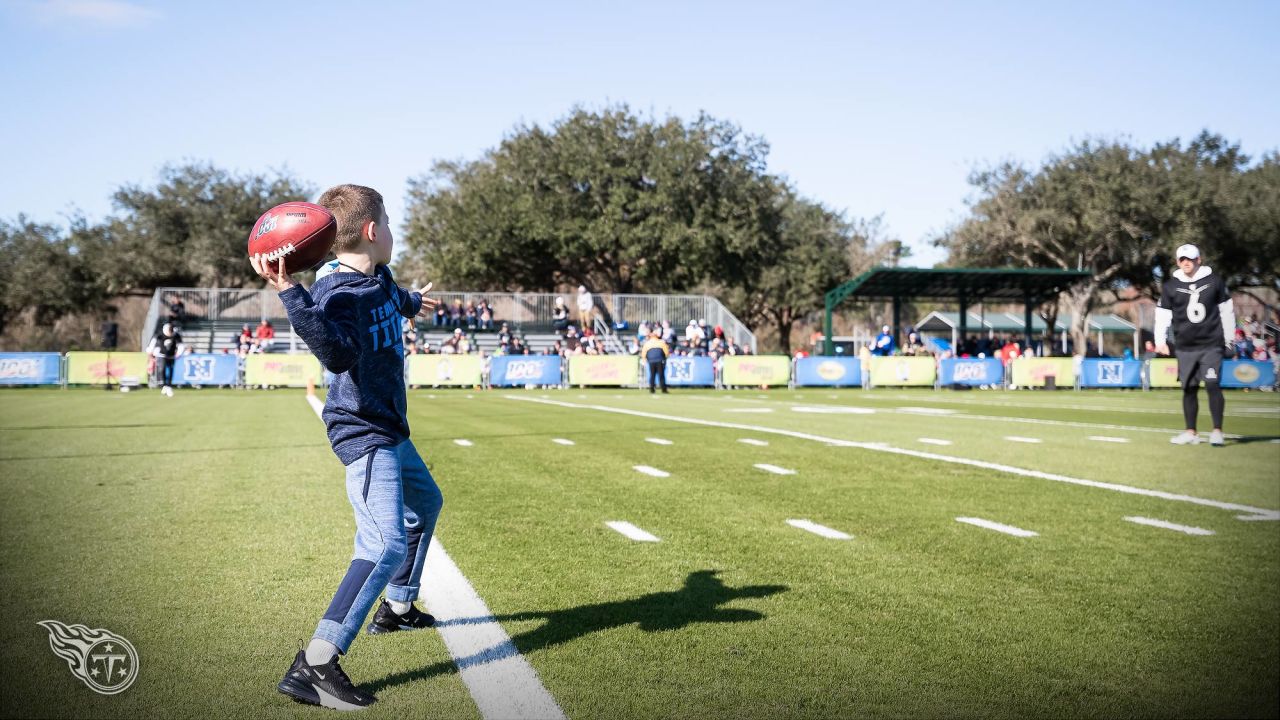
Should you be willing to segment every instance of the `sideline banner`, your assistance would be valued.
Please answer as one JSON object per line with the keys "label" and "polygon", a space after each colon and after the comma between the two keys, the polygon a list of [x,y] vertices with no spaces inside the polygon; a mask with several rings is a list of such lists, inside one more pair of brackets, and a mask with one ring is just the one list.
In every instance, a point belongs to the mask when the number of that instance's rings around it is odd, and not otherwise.
{"label": "sideline banner", "polygon": [[147,354],[142,352],[68,352],[67,357],[67,383],[72,384],[94,384],[119,383],[122,378],[136,379],[140,383],[146,383]]}
{"label": "sideline banner", "polygon": [[[667,386],[714,386],[714,363],[710,357],[700,356],[684,356],[682,357],[668,357],[664,373]],[[642,366],[642,380],[647,386],[648,380],[648,366],[645,362]]]}
{"label": "sideline banner", "polygon": [[1177,360],[1172,358],[1155,358],[1149,361],[1149,386],[1155,388],[1175,388],[1180,386],[1177,370]]}
{"label": "sideline banner", "polygon": [[791,359],[785,356],[757,355],[725,356],[722,361],[722,378],[724,386],[764,386],[786,385],[790,377]]}
{"label": "sideline banner", "polygon": [[933,386],[936,379],[936,365],[933,357],[903,356],[871,357],[871,385],[876,386]]}
{"label": "sideline banner", "polygon": [[321,365],[313,355],[268,354],[251,354],[245,357],[245,385],[267,385],[287,387],[305,387],[309,379],[319,386],[323,381]]}
{"label": "sideline banner", "polygon": [[60,363],[61,357],[58,353],[17,352],[13,353],[0,353],[0,385],[51,385],[60,383]]}
{"label": "sideline banner", "polygon": [[1070,388],[1075,386],[1075,376],[1074,359],[1067,357],[1019,357],[1012,361],[1011,383],[1021,387],[1044,387],[1046,376],[1054,376],[1056,388]]}
{"label": "sideline banner", "polygon": [[561,358],[557,355],[501,355],[492,357],[490,372],[490,386],[557,385],[562,382],[561,369]]}
{"label": "sideline banner", "polygon": [[443,386],[475,386],[481,384],[482,362],[478,355],[460,354],[415,354],[407,356],[409,385]]}
{"label": "sideline banner", "polygon": [[939,381],[941,385],[966,385],[970,386],[991,385],[999,385],[1003,384],[1004,368],[1000,360],[996,358],[943,358],[939,364]]}
{"label": "sideline banner", "polygon": [[197,386],[206,385],[237,385],[238,378],[237,356],[229,354],[187,354],[178,358],[174,379],[176,384]]}
{"label": "sideline banner", "polygon": [[858,358],[850,357],[805,357],[797,360],[795,367],[796,386],[861,386],[861,364]]}
{"label": "sideline banner", "polygon": [[1080,383],[1081,387],[1089,388],[1110,387],[1136,388],[1142,385],[1141,377],[1142,361],[1138,360],[1123,360],[1099,359],[1086,359],[1082,361]]}
{"label": "sideline banner", "polygon": [[1226,388],[1253,388],[1273,386],[1276,384],[1276,375],[1275,366],[1269,361],[1230,360],[1223,363],[1221,385]]}
{"label": "sideline banner", "polygon": [[569,384],[576,385],[620,386],[638,384],[639,361],[635,356],[575,355],[567,358],[568,366]]}

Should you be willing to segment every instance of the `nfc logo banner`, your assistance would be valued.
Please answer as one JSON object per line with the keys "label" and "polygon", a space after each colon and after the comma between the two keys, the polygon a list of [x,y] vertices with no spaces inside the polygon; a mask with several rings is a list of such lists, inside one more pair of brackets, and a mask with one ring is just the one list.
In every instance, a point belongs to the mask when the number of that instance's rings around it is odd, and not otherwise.
{"label": "nfc logo banner", "polygon": [[1080,369],[1080,383],[1082,387],[1111,387],[1115,388],[1132,387],[1141,387],[1142,383],[1141,375],[1142,367],[1142,362],[1137,360],[1122,360],[1100,359],[1083,359]]}

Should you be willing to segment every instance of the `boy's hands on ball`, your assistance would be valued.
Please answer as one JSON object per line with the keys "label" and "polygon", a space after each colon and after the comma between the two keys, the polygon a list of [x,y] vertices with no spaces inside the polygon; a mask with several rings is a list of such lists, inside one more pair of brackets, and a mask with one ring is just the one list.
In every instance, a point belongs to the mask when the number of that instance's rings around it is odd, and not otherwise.
{"label": "boy's hands on ball", "polygon": [[273,267],[270,261],[258,254],[250,256],[250,261],[254,270],[280,293],[296,285],[292,278],[285,270],[285,259],[281,257],[277,267]]}
{"label": "boy's hands on ball", "polygon": [[421,308],[418,314],[419,316],[424,315],[429,311],[433,311],[439,306],[440,301],[436,299],[427,297],[427,295],[433,285],[433,282],[429,282],[419,290],[421,297]]}

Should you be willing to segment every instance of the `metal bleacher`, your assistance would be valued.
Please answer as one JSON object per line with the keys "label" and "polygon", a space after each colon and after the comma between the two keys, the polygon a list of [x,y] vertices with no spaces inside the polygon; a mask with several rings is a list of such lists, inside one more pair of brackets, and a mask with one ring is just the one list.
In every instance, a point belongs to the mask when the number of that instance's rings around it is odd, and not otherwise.
{"label": "metal bleacher", "polygon": [[[173,317],[180,327],[185,342],[193,351],[218,353],[236,348],[236,338],[245,323],[254,329],[263,318],[271,322],[275,330],[274,352],[307,352],[306,344],[294,333],[275,291],[260,289],[190,288],[162,287],[154,292],[138,343],[143,349],[163,322]],[[755,349],[756,336],[715,298],[702,295],[665,295],[595,294],[596,317],[595,331],[615,353],[624,346],[616,333],[629,335],[640,321],[669,320],[678,331],[691,319],[706,319],[709,326],[719,326],[738,343]],[[479,349],[491,354],[498,349],[497,330],[504,321],[537,354],[559,338],[553,327],[553,310],[557,293],[433,292],[432,296],[450,306],[456,301],[464,304],[485,298],[494,310],[494,331],[466,331]],[[435,349],[452,334],[452,327],[434,327],[431,317],[417,319],[418,334]],[[560,295],[576,317],[575,296],[568,294]]]}

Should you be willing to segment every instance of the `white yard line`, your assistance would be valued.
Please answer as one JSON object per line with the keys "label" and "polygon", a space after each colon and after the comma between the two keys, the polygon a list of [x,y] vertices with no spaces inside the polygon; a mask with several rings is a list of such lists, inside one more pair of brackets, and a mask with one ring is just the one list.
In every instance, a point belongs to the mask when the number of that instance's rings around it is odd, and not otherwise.
{"label": "white yard line", "polygon": [[773,413],[773,408],[729,408],[724,410],[724,412],[737,413]]}
{"label": "white yard line", "polygon": [[671,473],[646,465],[637,465],[632,467],[637,471],[643,474],[655,477],[664,478],[669,477]]}
{"label": "white yard line", "polygon": [[957,517],[956,521],[1019,537],[1035,537],[1039,535],[1035,532],[979,518],[965,517]]}
{"label": "white yard line", "polygon": [[651,438],[645,438],[645,441],[654,444],[667,446],[668,445],[673,445],[672,441],[666,439],[649,437]]}
{"label": "white yard line", "polygon": [[792,526],[818,535],[829,539],[846,540],[852,539],[852,536],[837,530],[818,524],[806,519],[789,519],[785,522]]}
{"label": "white yard line", "polygon": [[950,415],[960,411],[951,409],[922,407],[906,406],[901,406],[894,409],[898,412],[914,414],[939,415]]}
{"label": "white yard line", "polygon": [[768,446],[769,442],[756,439],[748,438],[739,438],[738,442],[749,445],[760,447]]}
{"label": "white yard line", "polygon": [[1038,444],[1042,442],[1040,439],[1020,436],[1004,436],[1005,441],[1013,442],[1031,444]]}
{"label": "white yard line", "polygon": [[465,439],[455,439],[453,442],[458,445],[464,447],[469,447],[473,446],[472,441]]}
{"label": "white yard line", "polygon": [[634,541],[643,542],[658,542],[661,540],[654,535],[628,522],[622,521],[607,521],[605,524],[612,529]]}
{"label": "white yard line", "polygon": [[[564,713],[540,681],[537,674],[517,649],[490,610],[445,551],[438,538],[432,537],[424,563],[423,576],[427,578],[419,597],[431,613],[441,620],[483,618],[486,622],[470,622],[452,625],[442,621],[438,630],[484,720],[565,718]],[[312,394],[306,397],[318,417],[324,405]]]}
{"label": "white yard line", "polygon": [[[878,411],[872,408],[868,408],[853,406],[831,405],[824,406],[792,406],[791,410],[795,412],[815,414],[874,414]],[[736,410],[736,412],[742,412],[745,410]]]}
{"label": "white yard line", "polygon": [[949,446],[953,444],[951,440],[939,439],[922,437],[917,439],[917,441],[926,444],[941,446]]}
{"label": "white yard line", "polygon": [[756,468],[773,474],[782,475],[795,475],[796,471],[780,467],[775,465],[763,463],[753,465]]}
{"label": "white yard line", "polygon": [[552,442],[562,445],[567,446],[571,446],[575,444],[574,441],[568,439],[562,438],[553,438]]}
{"label": "white yard line", "polygon": [[1243,513],[1237,519],[1258,520],[1280,520],[1280,510],[1267,509],[1157,490],[1135,487],[1114,483],[1083,479],[980,460],[896,447],[882,444],[850,441],[785,429],[676,416],[597,405],[590,405],[505,395],[507,399],[545,404],[573,409],[600,411],[702,426],[723,428],[755,433],[777,435],[844,447],[851,447],[964,465],[1028,477],[1161,499],[1188,503]]}
{"label": "white yard line", "polygon": [[1215,535],[1214,531],[1196,527],[1177,524],[1161,520],[1137,516],[1123,517],[1124,520],[1139,524],[1176,531],[1191,535],[1198,535],[1202,536]]}
{"label": "white yard line", "polygon": [[1098,436],[1094,435],[1092,436],[1088,436],[1087,439],[1100,442],[1116,443],[1121,444],[1129,443],[1130,442],[1127,438],[1107,436]]}

